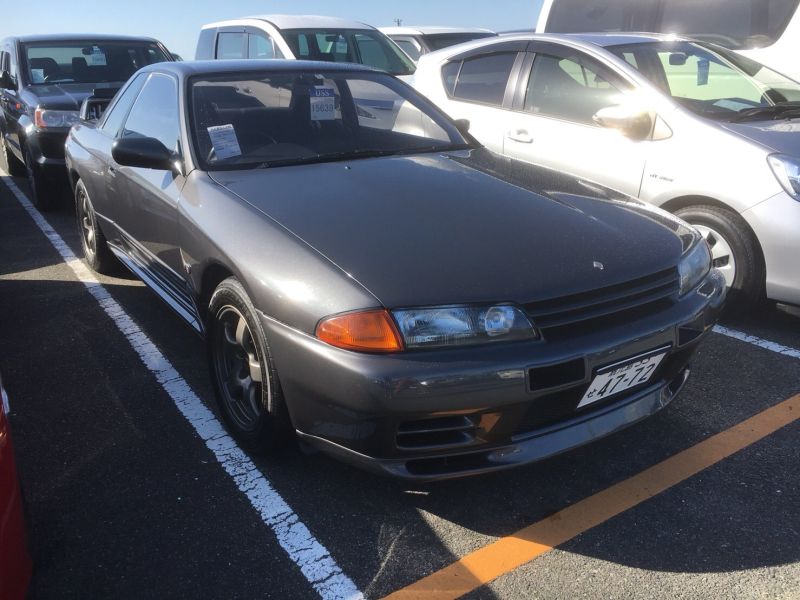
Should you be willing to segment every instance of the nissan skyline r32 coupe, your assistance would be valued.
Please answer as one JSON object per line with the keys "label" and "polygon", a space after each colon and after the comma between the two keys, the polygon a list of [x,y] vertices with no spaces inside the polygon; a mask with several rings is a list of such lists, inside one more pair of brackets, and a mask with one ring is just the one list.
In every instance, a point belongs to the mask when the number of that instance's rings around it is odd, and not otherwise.
{"label": "nissan skyline r32 coupe", "polygon": [[86,261],[99,272],[112,268],[115,257],[139,276],[207,341],[211,375],[225,423],[243,446],[254,451],[273,448],[293,434],[331,454],[375,471],[420,480],[462,476],[529,463],[598,439],[655,413],[673,399],[688,378],[691,354],[716,319],[725,297],[725,279],[710,266],[709,249],[696,231],[664,212],[592,184],[495,155],[485,149],[423,97],[395,78],[360,66],[296,61],[216,61],[157,64],[141,69],[117,95],[99,121],[82,121],[71,130],[66,149]]}

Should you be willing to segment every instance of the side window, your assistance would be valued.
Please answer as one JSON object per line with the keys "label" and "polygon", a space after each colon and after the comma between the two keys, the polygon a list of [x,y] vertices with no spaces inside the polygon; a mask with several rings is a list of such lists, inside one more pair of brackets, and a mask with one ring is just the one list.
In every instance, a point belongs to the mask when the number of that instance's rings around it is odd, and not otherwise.
{"label": "side window", "polygon": [[392,66],[384,48],[380,45],[376,39],[362,34],[355,34],[354,38],[360,55],[362,63],[382,70],[390,70]]}
{"label": "side window", "polygon": [[619,103],[624,84],[611,71],[589,59],[576,56],[561,57],[538,53],[533,64],[525,99],[524,110],[531,113],[544,115],[578,123],[593,125],[593,116],[599,109]]}
{"label": "side window", "polygon": [[149,78],[135,102],[122,131],[121,137],[152,137],[158,139],[170,150],[177,150],[180,130],[177,85],[173,78],[165,75],[155,74]]}
{"label": "side window", "polygon": [[248,57],[251,59],[263,59],[282,58],[283,56],[279,49],[275,45],[271,37],[263,33],[248,33]]}
{"label": "side window", "polygon": [[8,70],[11,78],[15,85],[17,84],[18,80],[18,71],[16,53],[12,46],[8,53]]}
{"label": "side window", "polygon": [[449,95],[453,95],[454,94],[457,78],[462,65],[461,61],[447,63],[442,69],[442,79],[446,90]]}
{"label": "side window", "polygon": [[119,130],[130,108],[137,96],[146,78],[145,74],[139,74],[135,78],[125,89],[113,104],[106,112],[102,122],[98,128],[114,138]]}
{"label": "side window", "polygon": [[217,42],[216,55],[216,59],[241,59],[246,58],[245,33],[233,32],[222,32],[218,34]]}
{"label": "side window", "polygon": [[411,38],[391,38],[412,60],[417,61],[421,55],[421,51],[417,43]]}
{"label": "side window", "polygon": [[457,79],[453,94],[457,99],[501,106],[503,100],[510,73],[517,56],[517,52],[504,52],[464,60]]}

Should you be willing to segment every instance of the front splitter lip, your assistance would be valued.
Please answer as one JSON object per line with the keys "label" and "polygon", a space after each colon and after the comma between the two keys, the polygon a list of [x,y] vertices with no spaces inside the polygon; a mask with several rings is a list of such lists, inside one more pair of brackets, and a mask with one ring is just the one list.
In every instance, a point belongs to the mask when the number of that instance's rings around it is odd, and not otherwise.
{"label": "front splitter lip", "polygon": [[[595,441],[635,424],[656,413],[669,404],[682,389],[691,372],[687,366],[673,381],[635,393],[601,409],[527,433],[515,436],[510,443],[467,452],[397,459],[380,459],[362,454],[320,437],[296,431],[299,438],[322,451],[344,461],[369,471],[401,479],[422,482],[440,481],[493,472],[535,463]],[[413,472],[408,463],[421,464],[428,460],[439,460],[443,458],[465,460],[474,459],[475,466],[428,473]]]}

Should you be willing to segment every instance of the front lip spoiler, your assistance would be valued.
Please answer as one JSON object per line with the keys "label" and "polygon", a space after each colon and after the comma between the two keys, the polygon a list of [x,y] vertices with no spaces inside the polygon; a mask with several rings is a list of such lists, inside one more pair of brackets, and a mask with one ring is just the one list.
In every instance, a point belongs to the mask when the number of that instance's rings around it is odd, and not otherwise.
{"label": "front lip spoiler", "polygon": [[[296,431],[299,438],[324,452],[344,461],[373,472],[406,480],[421,482],[445,480],[503,470],[540,461],[595,441],[641,421],[659,411],[672,401],[682,389],[691,373],[688,365],[673,380],[622,398],[617,402],[601,409],[531,432],[514,436],[511,443],[464,453],[439,456],[398,459],[379,459],[362,454],[320,437]],[[456,459],[465,466],[445,467],[438,471],[422,472],[409,467],[443,459],[451,460]]]}

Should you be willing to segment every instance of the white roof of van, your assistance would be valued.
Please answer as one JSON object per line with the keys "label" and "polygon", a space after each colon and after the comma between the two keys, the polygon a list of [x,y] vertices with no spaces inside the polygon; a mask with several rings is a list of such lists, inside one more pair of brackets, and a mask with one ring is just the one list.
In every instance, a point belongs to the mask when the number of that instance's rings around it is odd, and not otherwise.
{"label": "white roof of van", "polygon": [[488,29],[472,27],[429,26],[402,26],[400,27],[380,27],[379,30],[388,35],[427,35],[444,34],[467,33],[496,33]]}
{"label": "white roof of van", "polygon": [[[315,15],[268,14],[263,15],[254,15],[242,18],[267,21],[279,29],[326,28],[349,29],[374,29],[373,27],[364,23],[352,20],[335,17]],[[215,23],[214,26],[220,26],[221,23]]]}

